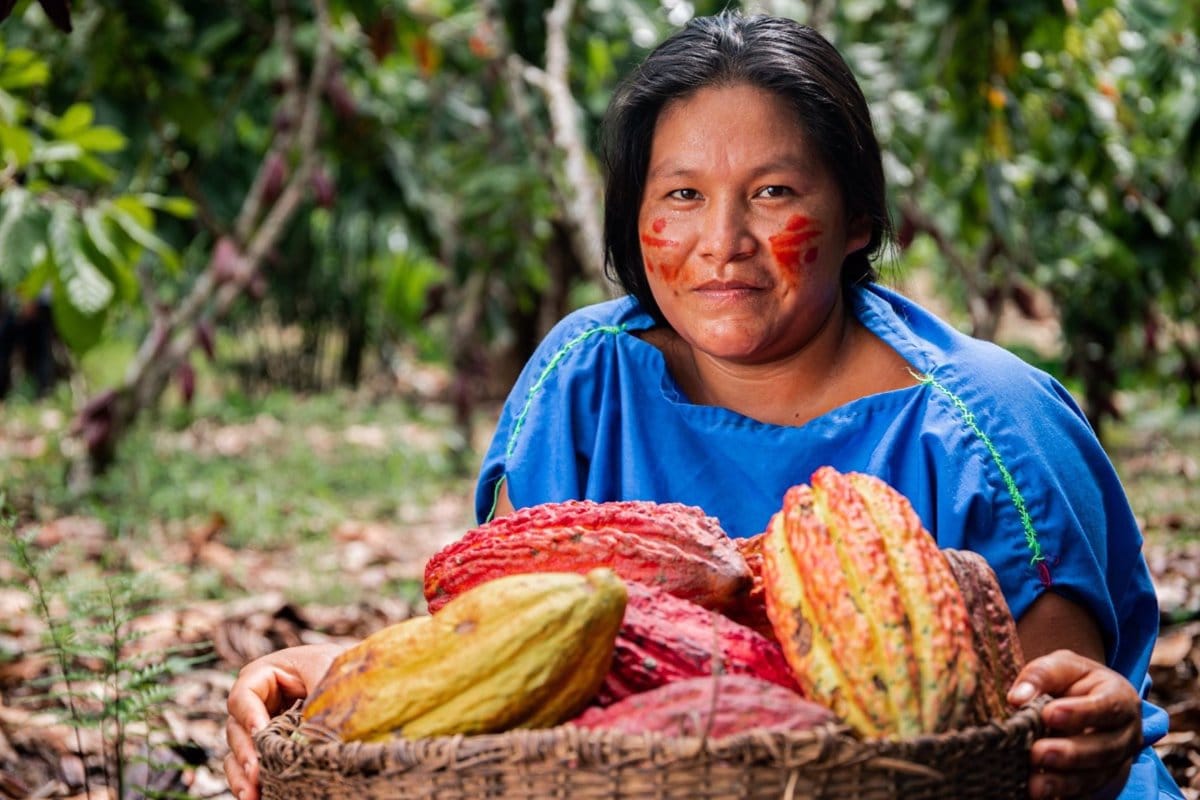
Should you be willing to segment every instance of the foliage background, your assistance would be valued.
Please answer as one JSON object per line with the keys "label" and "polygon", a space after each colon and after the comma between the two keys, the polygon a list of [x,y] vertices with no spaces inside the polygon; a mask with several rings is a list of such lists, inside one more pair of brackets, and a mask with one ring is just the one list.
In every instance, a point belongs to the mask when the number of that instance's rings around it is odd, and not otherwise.
{"label": "foliage background", "polygon": [[[459,376],[460,404],[503,389],[543,332],[567,309],[607,293],[589,228],[598,225],[594,147],[600,117],[613,85],[661,36],[696,13],[711,13],[726,4],[605,0],[556,4],[562,22],[547,24],[547,3],[331,0],[322,16],[308,2],[149,0],[117,6],[79,3],[70,35],[53,28],[37,3],[17,2],[0,48],[0,138],[5,163],[0,209],[0,282],[25,298],[49,289],[58,326],[82,375],[78,401],[118,385],[131,360],[207,272],[221,271],[216,243],[226,236],[245,253],[238,226],[249,200],[270,208],[290,174],[306,166],[304,199],[228,307],[204,306],[184,327],[196,326],[175,360],[211,349],[212,329],[250,382],[311,388],[356,383],[368,366],[405,355],[449,363]],[[1200,103],[1196,8],[1166,0],[971,2],[852,0],[745,4],[815,24],[841,47],[864,84],[883,144],[902,249],[884,266],[887,279],[902,284],[927,274],[961,327],[992,339],[1008,309],[1057,323],[1060,336],[1039,359],[1075,386],[1096,424],[1119,413],[1114,391],[1134,383],[1169,383],[1193,406],[1200,373],[1196,328]],[[329,38],[333,64],[321,82],[319,132],[309,147],[279,147],[300,123],[294,92],[314,70],[322,34]],[[266,319],[282,334],[276,341],[255,336]],[[159,401],[158,390],[138,399],[139,408]]]}
{"label": "foliage background", "polygon": [[[187,703],[164,704],[175,738],[173,791],[219,796],[221,698],[236,667],[265,650],[302,640],[358,635],[415,610],[421,559],[470,524],[470,477],[502,394],[544,331],[570,308],[608,295],[595,247],[598,126],[612,86],[660,38],[690,17],[733,5],[810,21],[840,46],[863,84],[883,146],[900,245],[881,266],[885,281],[915,294],[964,330],[994,339],[1065,380],[1105,437],[1148,535],[1166,625],[1194,625],[1200,610],[1198,436],[1200,241],[1200,9],[1168,0],[827,0],[733,3],[672,0],[406,0],[140,0],[118,4],[74,2],[65,33],[43,11],[64,4],[18,0],[0,27],[0,285],[9,305],[49,297],[65,380],[41,399],[26,378],[0,405],[0,507],[12,513],[17,533],[48,553],[46,578],[59,620],[102,631],[69,597],[68,580],[154,575],[168,597],[118,610],[212,649],[204,666],[170,678]],[[0,797],[14,752],[27,788],[69,797],[98,766],[104,748],[16,736],[44,728],[24,681],[53,672],[34,644],[43,636],[19,570],[0,560]],[[1198,776],[1200,631],[1173,627],[1155,677],[1182,737],[1169,743],[1179,776]]]}

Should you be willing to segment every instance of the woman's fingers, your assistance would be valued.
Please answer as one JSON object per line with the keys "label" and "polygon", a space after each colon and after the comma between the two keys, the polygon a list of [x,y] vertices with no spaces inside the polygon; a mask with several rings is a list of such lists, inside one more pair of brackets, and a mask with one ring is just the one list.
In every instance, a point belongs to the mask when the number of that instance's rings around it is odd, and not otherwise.
{"label": "woman's fingers", "polygon": [[226,776],[233,794],[241,800],[257,800],[259,769],[253,735],[269,723],[271,716],[280,713],[297,700],[303,699],[321,678],[343,646],[332,644],[293,647],[272,653],[250,662],[241,669],[227,699],[228,719],[226,725],[226,739],[231,751],[225,760]]}
{"label": "woman's fingers", "polygon": [[1128,725],[1117,728],[1073,735],[1069,738],[1047,737],[1036,741],[1031,749],[1031,762],[1034,768],[1066,772],[1082,770],[1103,771],[1134,757],[1141,748],[1141,736],[1140,727],[1133,729]]}
{"label": "woman's fingers", "polygon": [[1030,661],[1022,671],[1009,694],[1009,701],[1015,704],[1026,702],[1040,692],[1053,698],[1043,707],[1042,718],[1046,727],[1046,735],[1034,743],[1030,754],[1031,766],[1030,793],[1033,798],[1073,796],[1115,797],[1127,778],[1134,758],[1142,746],[1141,701],[1138,694],[1124,677],[1100,663],[1070,651],[1060,650]]}
{"label": "woman's fingers", "polygon": [[1089,800],[1112,800],[1119,795],[1129,775],[1130,765],[1114,773],[1098,773],[1094,771],[1070,772],[1054,772],[1036,773],[1032,775],[1029,784],[1030,797],[1036,800],[1072,797],[1085,797]]}
{"label": "woman's fingers", "polygon": [[259,794],[258,788],[257,761],[253,762],[253,768],[248,770],[232,751],[224,760],[224,769],[227,782],[233,796],[239,800],[258,800]]}

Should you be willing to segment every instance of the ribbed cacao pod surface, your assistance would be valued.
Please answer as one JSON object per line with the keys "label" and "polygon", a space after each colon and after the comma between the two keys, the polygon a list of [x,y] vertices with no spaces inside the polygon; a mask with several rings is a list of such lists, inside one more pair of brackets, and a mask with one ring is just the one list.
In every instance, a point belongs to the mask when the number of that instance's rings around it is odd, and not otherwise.
{"label": "ribbed cacao pod surface", "polygon": [[977,655],[980,666],[974,704],[975,723],[980,724],[1006,717],[1010,712],[1006,697],[1025,661],[1015,622],[994,571],[983,556],[973,551],[947,548],[943,550],[969,610]]}
{"label": "ribbed cacao pod surface", "polygon": [[610,567],[621,579],[658,587],[708,608],[724,609],[749,587],[752,577],[734,542],[715,520],[699,508],[676,503],[564,501],[522,508],[477,527],[438,552],[427,563],[424,575],[424,594],[431,612],[435,613],[451,598],[480,583],[503,575],[548,571],[584,572],[597,567]]}
{"label": "ribbed cacao pod surface", "polygon": [[774,515],[763,544],[763,567],[768,613],[785,654],[806,696],[830,709],[863,737],[903,737],[958,728],[969,721],[978,668],[967,608],[946,559],[903,495],[876,477],[824,467],[813,473],[810,484],[795,486],[787,491],[781,510]]}
{"label": "ribbed cacao pod surface", "polygon": [[752,580],[750,586],[725,613],[732,619],[755,630],[773,641],[776,640],[776,634],[771,624],[766,607],[766,600],[762,569],[762,545],[767,532],[762,532],[752,536],[734,539],[735,544],[745,560],[750,571]]}
{"label": "ribbed cacao pod surface", "polygon": [[630,696],[677,680],[714,674],[753,676],[798,692],[799,687],[778,643],[718,613],[654,587],[627,582],[628,600],[623,621],[617,635],[612,665],[597,696],[597,705],[609,705]]}
{"label": "ribbed cacao pod surface", "polygon": [[750,730],[785,731],[805,731],[836,720],[826,707],[808,701],[794,691],[749,675],[719,675],[681,679],[651,690],[632,695],[609,707],[592,706],[572,722],[582,728],[620,731],[631,734],[654,732],[672,736],[704,736],[715,739]]}
{"label": "ribbed cacao pod surface", "polygon": [[627,597],[625,585],[611,570],[597,569],[586,573],[539,573],[506,576],[478,585],[446,604],[437,615],[412,618],[377,631],[338,656],[303,706],[302,718],[346,741],[376,741],[394,736],[417,737],[500,732],[515,728],[551,727],[573,717],[593,698],[609,669],[616,635],[622,621]]}

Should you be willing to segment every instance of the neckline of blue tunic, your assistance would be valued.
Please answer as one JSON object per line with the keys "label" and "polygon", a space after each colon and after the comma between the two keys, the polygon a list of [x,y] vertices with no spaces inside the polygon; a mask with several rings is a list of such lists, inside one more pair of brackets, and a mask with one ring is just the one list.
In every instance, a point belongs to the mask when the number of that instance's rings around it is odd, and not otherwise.
{"label": "neckline of blue tunic", "polygon": [[892,317],[900,309],[910,315],[921,310],[899,295],[876,284],[851,289],[848,293],[851,312],[867,330],[877,336],[898,353],[914,373],[914,385],[871,394],[850,401],[796,426],[763,422],[722,407],[695,403],[688,399],[671,373],[664,354],[658,347],[635,334],[657,328],[657,322],[630,297],[617,301],[627,305],[621,327],[633,342],[628,343],[629,352],[642,360],[649,374],[658,374],[661,380],[660,388],[664,399],[676,406],[675,412],[692,418],[694,423],[712,425],[719,428],[740,427],[778,430],[781,434],[802,436],[829,425],[842,425],[848,417],[891,409],[897,405],[913,401],[922,390],[921,376],[942,370],[930,352],[902,326],[896,324]]}

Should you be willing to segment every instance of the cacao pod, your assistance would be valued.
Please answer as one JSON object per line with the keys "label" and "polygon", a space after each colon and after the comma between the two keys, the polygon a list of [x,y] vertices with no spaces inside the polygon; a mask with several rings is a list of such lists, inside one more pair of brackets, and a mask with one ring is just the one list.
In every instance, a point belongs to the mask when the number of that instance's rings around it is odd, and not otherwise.
{"label": "cacao pod", "polygon": [[974,705],[975,721],[980,724],[1008,716],[1009,708],[1006,697],[1025,661],[1015,622],[994,571],[983,556],[973,551],[947,548],[943,550],[966,603],[970,615],[979,669]]}
{"label": "cacao pod", "polygon": [[546,571],[584,572],[597,567],[610,567],[621,579],[654,586],[708,608],[724,609],[749,587],[751,578],[744,559],[716,519],[691,506],[640,501],[566,501],[523,508],[477,527],[438,552],[426,563],[423,592],[431,612],[435,612],[452,597],[480,583],[507,574]]}
{"label": "cacao pod", "polygon": [[752,580],[750,587],[725,613],[732,619],[775,641],[776,635],[767,613],[765,593],[762,574],[762,543],[765,537],[765,531],[754,536],[734,539],[735,543],[746,562],[751,574]]}
{"label": "cacao pod", "polygon": [[338,655],[303,707],[301,717],[347,741],[376,741],[396,734],[408,737],[499,732],[513,728],[553,726],[576,715],[592,699],[607,674],[627,598],[625,586],[610,569],[597,569],[587,573],[544,573],[507,576],[479,585],[447,604],[438,615],[415,617],[380,630]]}
{"label": "cacao pod", "polygon": [[622,624],[617,635],[612,666],[597,696],[598,705],[608,705],[627,697],[680,679],[721,673],[727,675],[750,675],[798,692],[799,687],[778,643],[767,639],[753,630],[685,599],[675,597],[660,589],[628,582],[628,599]]}
{"label": "cacao pod", "polygon": [[906,498],[879,479],[859,473],[842,474],[827,466],[813,473],[810,484],[790,488],[781,508],[773,517],[763,546],[764,576],[768,612],[786,656],[806,696],[823,704],[864,737],[907,736],[959,727],[969,719],[978,666],[966,606],[945,557],[921,523]]}
{"label": "cacao pod", "polygon": [[651,690],[629,696],[616,704],[603,708],[593,705],[571,723],[582,728],[618,731],[633,734],[652,732],[673,736],[703,736],[714,739],[749,730],[802,731],[836,721],[830,710],[774,683],[747,675],[721,675],[682,679]]}

